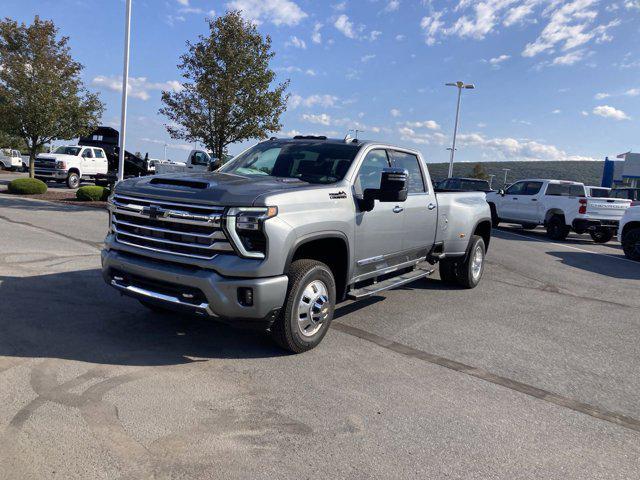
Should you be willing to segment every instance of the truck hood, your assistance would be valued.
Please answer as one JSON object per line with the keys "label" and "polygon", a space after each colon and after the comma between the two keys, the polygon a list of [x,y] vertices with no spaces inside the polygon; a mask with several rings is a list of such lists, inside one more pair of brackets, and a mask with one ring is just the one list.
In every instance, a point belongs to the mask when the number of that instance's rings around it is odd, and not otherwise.
{"label": "truck hood", "polygon": [[179,174],[168,174],[131,178],[118,183],[115,189],[115,194],[138,196],[168,201],[204,203],[226,206],[251,206],[258,197],[268,193],[274,193],[286,190],[321,188],[325,185],[315,185],[296,179],[267,176],[261,177],[212,172],[211,173]]}
{"label": "truck hood", "polygon": [[41,153],[36,156],[36,159],[45,160],[49,159],[50,160],[61,160],[68,161],[77,160],[79,157],[71,155],[63,154],[45,153]]}

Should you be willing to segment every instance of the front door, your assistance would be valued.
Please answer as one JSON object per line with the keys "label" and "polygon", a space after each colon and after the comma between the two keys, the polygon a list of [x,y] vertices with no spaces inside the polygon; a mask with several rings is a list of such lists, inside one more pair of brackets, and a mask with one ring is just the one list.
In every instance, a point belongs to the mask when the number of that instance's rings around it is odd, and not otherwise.
{"label": "front door", "polygon": [[498,216],[506,220],[523,220],[521,203],[523,203],[523,194],[526,187],[526,182],[520,181],[522,182],[517,182],[512,185],[505,191],[505,195],[501,198],[498,209]]}
{"label": "front door", "polygon": [[394,167],[405,169],[408,173],[408,196],[406,201],[399,205],[404,211],[402,245],[407,260],[425,256],[435,241],[438,217],[437,204],[434,191],[428,192],[424,178],[423,169],[426,168],[415,154],[393,150],[389,152]]}
{"label": "front door", "polygon": [[[404,209],[399,203],[389,202],[381,202],[376,199],[373,210],[366,212],[360,210],[356,205],[355,245],[356,275],[362,275],[384,269],[398,264],[402,246]],[[375,149],[368,152],[361,164],[355,182],[355,195],[361,195],[366,188],[378,189],[380,186],[383,169],[391,166],[387,153],[384,149]]]}
{"label": "front door", "polygon": [[95,175],[96,171],[95,159],[91,148],[86,148],[81,152],[82,158],[82,175]]}

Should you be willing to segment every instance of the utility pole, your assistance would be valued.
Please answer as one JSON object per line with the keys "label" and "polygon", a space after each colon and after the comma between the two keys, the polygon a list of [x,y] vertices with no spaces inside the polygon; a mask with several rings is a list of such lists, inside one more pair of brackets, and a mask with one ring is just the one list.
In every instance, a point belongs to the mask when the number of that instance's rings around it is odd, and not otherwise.
{"label": "utility pole", "polygon": [[122,87],[121,117],[120,128],[119,144],[118,181],[122,181],[124,173],[124,166],[126,142],[126,118],[128,94],[129,61],[130,41],[131,7],[132,0],[126,0],[124,54],[123,76]]}
{"label": "utility pole", "polygon": [[455,120],[453,138],[451,150],[449,170],[448,177],[452,177],[453,173],[453,166],[454,158],[456,147],[456,139],[459,120],[459,114],[461,98],[461,93],[462,89],[473,89],[476,87],[472,84],[466,84],[462,81],[458,81],[454,83],[446,83],[445,86],[453,86],[458,88],[457,102]]}
{"label": "utility pole", "polygon": [[493,179],[495,176],[495,174],[489,174],[489,188],[492,189],[492,185]]}

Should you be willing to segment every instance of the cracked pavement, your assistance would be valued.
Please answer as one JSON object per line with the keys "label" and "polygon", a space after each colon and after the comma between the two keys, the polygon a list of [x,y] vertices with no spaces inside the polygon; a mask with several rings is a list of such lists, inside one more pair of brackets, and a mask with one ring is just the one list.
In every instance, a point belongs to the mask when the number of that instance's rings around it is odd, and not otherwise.
{"label": "cracked pavement", "polygon": [[[340,304],[334,326],[319,348],[302,355],[285,355],[262,336],[206,321],[152,314],[135,302],[106,287],[101,280],[99,250],[107,222],[105,211],[0,196],[0,442],[0,478],[40,479],[381,478],[559,478],[635,478],[640,468],[640,432],[609,417],[599,418],[571,408],[574,403],[634,420],[640,419],[640,315],[640,265],[625,260],[616,242],[596,246],[585,237],[573,236],[563,245],[546,242],[542,231],[527,232],[507,227],[495,232],[482,285],[471,291],[443,287],[436,276],[390,291],[361,304]],[[554,403],[537,392],[547,392],[561,400]],[[490,375],[506,380],[501,384],[492,383]]]}

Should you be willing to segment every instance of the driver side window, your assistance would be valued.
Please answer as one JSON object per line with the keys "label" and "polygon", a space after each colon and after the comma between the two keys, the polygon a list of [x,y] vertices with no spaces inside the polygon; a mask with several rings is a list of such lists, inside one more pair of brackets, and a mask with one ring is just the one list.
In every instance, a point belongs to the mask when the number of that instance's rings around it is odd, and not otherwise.
{"label": "driver side window", "polygon": [[376,189],[380,188],[383,169],[390,166],[386,151],[381,149],[371,151],[367,154],[360,167],[356,182],[356,189],[359,193],[363,193],[365,189]]}
{"label": "driver side window", "polygon": [[521,194],[526,183],[522,182],[517,182],[508,188],[505,192],[505,194],[510,195],[514,195]]}

